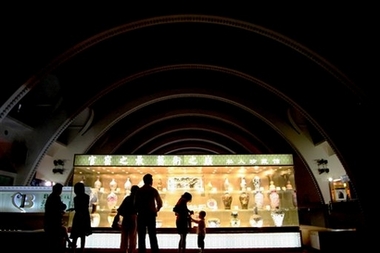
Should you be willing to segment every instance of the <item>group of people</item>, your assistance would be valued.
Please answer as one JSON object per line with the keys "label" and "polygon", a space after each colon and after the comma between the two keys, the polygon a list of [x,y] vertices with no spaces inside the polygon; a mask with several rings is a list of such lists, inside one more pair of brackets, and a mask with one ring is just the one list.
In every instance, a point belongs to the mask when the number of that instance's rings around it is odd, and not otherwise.
{"label": "group of people", "polygon": [[[66,243],[75,253],[77,241],[80,237],[81,243],[78,252],[83,252],[85,245],[85,238],[92,233],[91,230],[91,221],[89,209],[89,195],[85,193],[85,187],[83,183],[79,182],[74,185],[74,192],[76,196],[74,198],[74,207],[66,210],[67,206],[62,201],[60,196],[63,189],[63,185],[59,183],[55,184],[52,188],[52,192],[48,197],[45,204],[44,225],[44,229],[48,238],[47,239],[48,245],[51,252],[64,253],[66,248]],[[66,211],[75,211],[71,229],[70,237],[69,238],[67,229],[63,223],[63,216]]]}
{"label": "group of people", "polygon": [[[131,193],[123,201],[118,209],[118,215],[122,216],[121,231],[121,242],[120,247],[122,252],[133,253],[138,247],[138,253],[146,253],[146,233],[148,233],[151,248],[150,252],[155,253],[159,253],[159,248],[156,230],[156,218],[158,213],[163,206],[163,202],[157,189],[153,187],[153,177],[150,173],[143,176],[144,185],[140,187],[134,184],[131,188]],[[89,195],[85,193],[85,187],[83,183],[79,182],[74,185],[74,208],[66,210],[66,206],[61,200],[60,196],[63,186],[62,184],[55,184],[52,191],[47,200],[45,206],[45,230],[51,244],[52,252],[64,252],[66,247],[66,243],[75,251],[83,252],[85,245],[86,236],[91,235],[91,221],[89,207]],[[199,211],[199,219],[192,218],[194,212],[189,210],[187,205],[192,199],[192,195],[186,191],[180,198],[173,209],[176,217],[176,225],[177,231],[180,236],[178,247],[178,253],[184,253],[186,249],[186,239],[191,227],[191,222],[197,223],[197,243],[201,253],[204,251],[204,241],[206,233],[206,228],[205,221],[206,211]],[[67,230],[62,223],[62,219],[65,211],[75,211],[71,229],[70,237],[69,238]],[[75,248],[79,237],[81,242],[79,250]]]}

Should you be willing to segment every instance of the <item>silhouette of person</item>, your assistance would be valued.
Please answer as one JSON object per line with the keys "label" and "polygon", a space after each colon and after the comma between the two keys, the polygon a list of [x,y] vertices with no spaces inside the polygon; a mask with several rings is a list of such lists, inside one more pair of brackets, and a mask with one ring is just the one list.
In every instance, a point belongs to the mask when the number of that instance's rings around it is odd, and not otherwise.
{"label": "silhouette of person", "polygon": [[157,239],[156,222],[157,213],[159,212],[162,206],[162,200],[157,189],[153,187],[153,178],[151,174],[146,174],[143,178],[144,185],[136,191],[135,204],[137,212],[137,220],[138,242],[138,253],[146,253],[146,245],[145,240],[146,236],[146,232],[148,229],[148,233],[151,247],[151,253],[159,253],[159,248]]}
{"label": "silhouette of person", "polygon": [[135,199],[136,193],[139,188],[137,185],[132,185],[130,195],[125,197],[118,209],[118,214],[122,216],[121,233],[121,241],[120,248],[123,253],[132,253],[136,250],[137,236],[137,212],[135,206]]}
{"label": "silhouette of person", "polygon": [[206,235],[206,225],[205,220],[206,212],[202,210],[201,212],[200,210],[198,217],[200,218],[198,219],[191,218],[191,221],[198,224],[197,229],[197,245],[200,250],[199,253],[203,253],[204,252],[205,244],[204,240]]}
{"label": "silhouette of person", "polygon": [[48,196],[45,204],[44,223],[44,230],[47,236],[47,240],[49,249],[53,252],[64,252],[66,247],[65,243],[68,242],[71,247],[71,242],[68,236],[67,228],[63,226],[63,216],[65,212],[66,206],[62,201],[60,196],[62,192],[63,185],[57,182],[52,188],[52,193]]}
{"label": "silhouette of person", "polygon": [[79,237],[81,242],[80,245],[80,252],[84,251],[86,236],[92,234],[91,227],[91,221],[89,209],[90,203],[90,196],[85,193],[85,184],[79,182],[74,185],[74,192],[76,195],[74,198],[74,209],[75,213],[74,214],[70,236],[71,240],[75,248]]}
{"label": "silhouette of person", "polygon": [[184,253],[186,250],[186,238],[188,233],[191,226],[191,219],[190,215],[194,213],[188,209],[187,204],[187,203],[192,201],[192,197],[191,193],[185,192],[180,198],[173,209],[174,213],[175,211],[176,219],[176,226],[177,232],[180,236],[180,239],[178,245],[178,252],[180,253]]}

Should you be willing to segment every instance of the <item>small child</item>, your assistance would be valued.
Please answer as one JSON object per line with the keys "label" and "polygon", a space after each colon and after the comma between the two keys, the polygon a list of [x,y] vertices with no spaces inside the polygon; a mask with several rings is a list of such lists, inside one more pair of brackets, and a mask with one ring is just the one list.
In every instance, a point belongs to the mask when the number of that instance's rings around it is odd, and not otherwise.
{"label": "small child", "polygon": [[65,245],[64,247],[66,247],[66,244],[67,242],[67,246],[70,248],[74,248],[74,246],[72,242],[69,237],[67,228],[66,227],[62,225],[61,230],[64,241],[64,245]]}
{"label": "small child", "polygon": [[199,252],[202,253],[204,252],[204,248],[205,244],[204,241],[206,233],[206,225],[205,220],[206,212],[204,211],[200,211],[198,215],[199,219],[193,219],[191,216],[191,221],[198,224],[197,229],[197,245],[200,250]]}

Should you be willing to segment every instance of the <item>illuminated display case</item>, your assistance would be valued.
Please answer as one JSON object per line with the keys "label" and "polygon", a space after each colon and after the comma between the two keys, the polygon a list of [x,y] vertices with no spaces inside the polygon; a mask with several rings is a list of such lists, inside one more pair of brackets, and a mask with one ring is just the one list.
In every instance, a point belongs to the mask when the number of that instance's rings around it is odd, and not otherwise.
{"label": "illuminated display case", "polygon": [[184,192],[192,193],[193,199],[187,206],[197,214],[201,209],[207,212],[206,218],[208,227],[293,227],[299,225],[293,163],[291,155],[219,155],[199,156],[193,155],[175,156],[101,155],[75,155],[74,167],[73,184],[80,181],[84,182],[91,197],[92,206],[96,207],[92,214],[92,227],[109,227],[116,210],[133,185],[143,186],[142,178],[147,172],[153,175],[153,186],[159,190],[164,204],[157,217],[157,227],[168,228],[175,228],[175,216],[172,210],[176,202]]}
{"label": "illuminated display case", "polygon": [[329,181],[329,186],[331,198],[332,202],[337,202],[348,201],[352,199],[349,183],[348,177],[346,176],[342,176],[341,178],[337,179],[331,179],[331,181]]}

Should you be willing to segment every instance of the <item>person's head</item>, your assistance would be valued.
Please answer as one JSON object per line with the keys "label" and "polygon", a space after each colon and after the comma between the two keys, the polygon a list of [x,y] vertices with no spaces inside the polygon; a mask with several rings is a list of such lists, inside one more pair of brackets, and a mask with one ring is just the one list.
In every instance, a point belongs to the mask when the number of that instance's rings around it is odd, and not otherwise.
{"label": "person's head", "polygon": [[145,176],[144,174],[143,180],[144,184],[151,185],[153,184],[153,176],[150,174],[146,174]]}
{"label": "person's head", "polygon": [[84,194],[85,192],[85,185],[81,182],[79,182],[75,184],[74,187],[74,192],[76,195],[80,194]]}
{"label": "person's head", "polygon": [[131,188],[131,195],[135,195],[137,191],[139,188],[139,186],[137,185],[133,185]]}
{"label": "person's head", "polygon": [[190,202],[192,200],[192,196],[189,192],[185,192],[182,196],[183,198]]}
{"label": "person's head", "polygon": [[202,210],[203,211],[200,211],[198,215],[200,219],[201,218],[204,218],[206,216],[206,212]]}
{"label": "person's head", "polygon": [[58,195],[60,195],[62,193],[63,185],[59,183],[57,183],[53,185],[52,189],[52,193]]}

